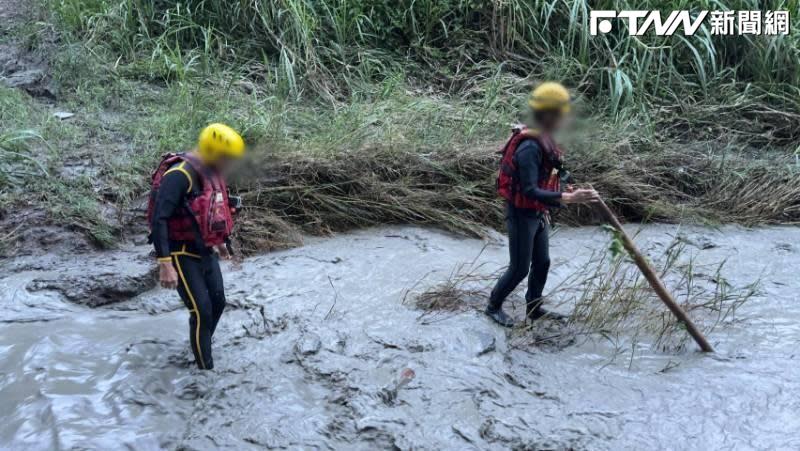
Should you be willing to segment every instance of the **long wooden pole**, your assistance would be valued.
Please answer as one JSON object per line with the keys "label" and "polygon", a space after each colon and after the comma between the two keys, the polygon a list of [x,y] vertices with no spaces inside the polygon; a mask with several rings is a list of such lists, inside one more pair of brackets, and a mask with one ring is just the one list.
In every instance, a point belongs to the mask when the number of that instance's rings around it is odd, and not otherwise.
{"label": "long wooden pole", "polygon": [[621,223],[605,202],[601,199],[598,204],[605,217],[619,233],[623,245],[653,289],[660,298],[677,318],[681,322],[684,324],[688,332],[704,352],[715,352],[702,333],[696,326],[685,312],[669,293],[664,285],[644,256],[640,253],[631,239],[624,230]]}

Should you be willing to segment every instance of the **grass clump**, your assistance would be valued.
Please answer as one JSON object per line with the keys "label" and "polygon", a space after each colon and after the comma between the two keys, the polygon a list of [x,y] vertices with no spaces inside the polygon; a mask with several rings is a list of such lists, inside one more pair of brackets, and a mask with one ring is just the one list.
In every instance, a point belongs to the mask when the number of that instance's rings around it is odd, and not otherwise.
{"label": "grass clump", "polygon": [[[562,279],[547,295],[547,305],[559,311],[569,311],[568,319],[560,324],[545,320],[519,326],[512,333],[511,342],[514,347],[542,346],[559,348],[586,340],[608,340],[617,351],[614,356],[630,352],[632,357],[640,349],[649,347],[667,353],[683,352],[691,342],[691,337],[652,290],[640,271],[626,253],[619,253],[610,249],[594,252],[578,270]],[[676,300],[705,334],[710,336],[716,328],[734,323],[736,310],[760,293],[760,281],[756,280],[744,286],[734,287],[724,277],[726,262],[711,264],[698,264],[695,255],[689,255],[680,236],[667,245],[662,253],[653,259],[660,276]],[[458,265],[446,280],[412,295],[416,306],[423,311],[422,320],[429,323],[460,312],[485,308],[491,286],[500,274],[484,274],[476,258],[472,263]],[[523,318],[524,301],[512,294],[507,303],[509,312]]]}
{"label": "grass clump", "polygon": [[[572,299],[571,322],[576,326],[575,333],[582,335],[592,333],[606,338],[620,350],[635,350],[640,341],[647,340],[664,352],[682,351],[691,341],[684,327],[660,301],[640,272],[626,254],[612,255],[605,253],[598,253],[590,258],[588,268],[570,276],[550,295],[555,299]],[[736,310],[759,293],[759,280],[754,281],[742,287],[733,287],[724,277],[725,262],[701,265],[696,262],[695,256],[686,256],[686,244],[676,238],[657,258],[660,276],[681,306],[698,324],[704,334],[711,335],[716,328],[734,321]]]}
{"label": "grass clump", "polygon": [[[283,222],[299,226],[299,232],[323,234],[389,223],[408,223],[441,227],[449,230],[474,236],[482,235],[485,225],[499,226],[503,219],[496,207],[491,183],[486,184],[487,168],[492,165],[493,154],[478,150],[412,151],[387,147],[368,147],[344,152],[335,156],[315,157],[302,153],[275,154],[262,166],[253,166],[254,173],[242,175],[251,182],[238,184],[252,213],[259,215],[276,215]],[[249,230],[242,238],[261,235],[259,230]],[[247,216],[244,227],[250,226]]]}

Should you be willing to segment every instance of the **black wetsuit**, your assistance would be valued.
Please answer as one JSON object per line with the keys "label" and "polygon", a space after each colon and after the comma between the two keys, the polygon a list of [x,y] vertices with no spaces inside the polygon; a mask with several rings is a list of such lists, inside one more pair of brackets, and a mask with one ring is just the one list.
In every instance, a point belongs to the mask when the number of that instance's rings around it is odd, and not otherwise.
{"label": "black wetsuit", "polygon": [[[509,238],[510,262],[508,268],[498,281],[491,294],[489,306],[491,310],[499,310],[506,298],[527,275],[528,277],[528,289],[525,296],[528,306],[536,305],[542,296],[550,266],[549,247],[549,225],[543,213],[533,209],[517,208],[509,201],[506,207],[506,221]],[[525,196],[556,207],[560,202],[561,193],[541,189],[538,184],[541,179],[550,175],[545,173],[542,164],[543,153],[538,143],[533,140],[526,140],[521,143],[514,156],[520,188]]]}
{"label": "black wetsuit", "polygon": [[212,369],[214,365],[211,348],[211,340],[226,304],[222,277],[217,254],[199,242],[170,240],[168,234],[168,219],[176,214],[185,214],[185,198],[200,193],[199,179],[192,167],[186,163],[178,163],[165,172],[156,199],[152,228],[152,238],[159,261],[171,260],[178,274],[179,281],[177,290],[184,303],[189,310],[190,340],[196,362],[201,369]]}

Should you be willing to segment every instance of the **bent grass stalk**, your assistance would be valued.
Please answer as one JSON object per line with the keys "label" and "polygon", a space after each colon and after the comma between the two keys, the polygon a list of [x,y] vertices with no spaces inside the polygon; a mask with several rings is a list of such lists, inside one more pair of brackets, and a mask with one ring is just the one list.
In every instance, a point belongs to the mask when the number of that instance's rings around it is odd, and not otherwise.
{"label": "bent grass stalk", "polygon": [[[659,300],[633,262],[624,254],[609,249],[591,253],[579,269],[564,277],[547,295],[549,305],[561,310],[570,309],[568,325],[555,326],[545,319],[513,330],[510,345],[523,349],[530,346],[561,347],[573,344],[580,340],[603,339],[612,344],[614,357],[629,351],[632,357],[642,347],[650,347],[666,353],[683,352],[691,340],[683,327]],[[662,278],[681,306],[693,316],[701,330],[707,334],[736,321],[735,312],[745,303],[760,294],[760,279],[735,288],[724,277],[725,261],[714,264],[699,264],[680,239],[674,239],[656,260]],[[414,297],[416,307],[423,310],[423,322],[457,312],[485,307],[491,283],[495,281],[498,274],[481,274],[482,265],[474,262],[457,266],[444,282],[416,293]],[[524,312],[524,302],[512,294],[508,304],[522,304],[523,308],[510,307]]]}

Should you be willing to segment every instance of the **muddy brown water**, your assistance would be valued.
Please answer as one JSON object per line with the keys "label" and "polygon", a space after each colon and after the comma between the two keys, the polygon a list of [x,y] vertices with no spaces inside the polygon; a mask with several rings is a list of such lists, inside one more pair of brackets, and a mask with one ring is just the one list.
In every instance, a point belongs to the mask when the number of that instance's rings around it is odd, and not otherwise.
{"label": "muddy brown water", "polygon": [[[40,261],[7,261],[0,282],[0,448],[5,449],[459,449],[800,449],[800,392],[796,356],[800,334],[798,297],[800,258],[800,228],[779,227],[750,230],[727,226],[718,230],[657,225],[646,227],[636,240],[647,248],[659,248],[681,232],[698,244],[688,249],[703,263],[728,259],[724,275],[736,286],[763,277],[762,294],[738,310],[737,321],[715,331],[710,338],[718,353],[666,353],[644,347],[632,359],[613,359],[614,349],[606,340],[586,340],[562,350],[510,347],[509,335],[472,310],[426,321],[403,299],[408,288],[435,284],[448,276],[457,263],[474,260],[485,243],[411,227],[377,229],[307,242],[302,248],[247,259],[240,268],[225,268],[229,307],[214,340],[216,371],[203,373],[193,368],[187,343],[187,313],[173,293],[156,289],[124,302],[94,309],[72,303],[53,292],[26,289],[50,269]],[[585,263],[592,250],[606,246],[609,238],[596,228],[562,229],[553,240],[553,284]],[[120,262],[140,262],[149,249],[133,246],[118,252],[52,260],[88,274],[112,255]],[[506,251],[501,238],[486,248],[479,258],[488,272],[505,265]],[[411,368],[417,376],[396,393],[392,390],[402,369]]]}

